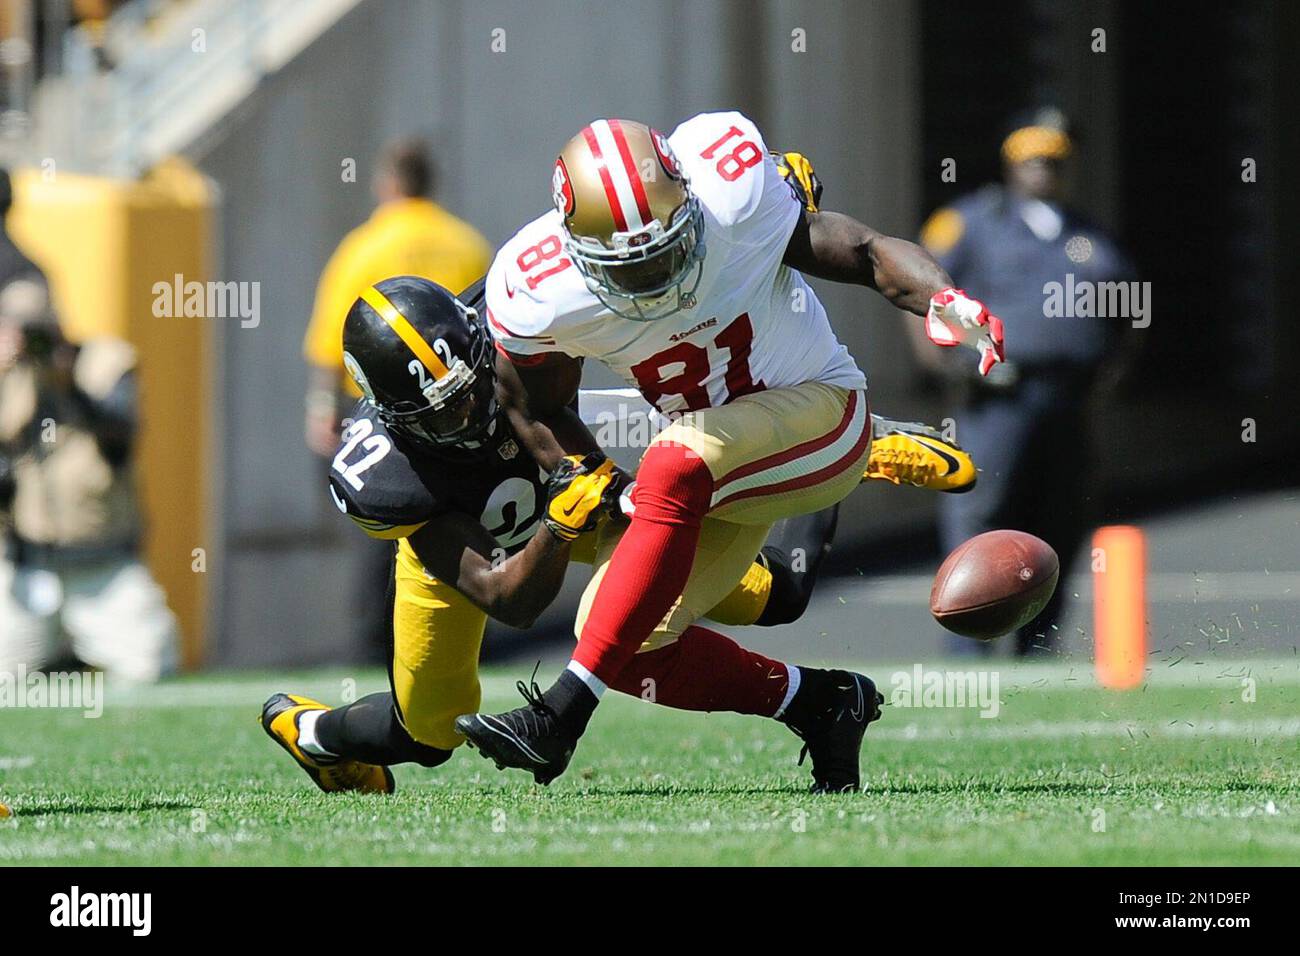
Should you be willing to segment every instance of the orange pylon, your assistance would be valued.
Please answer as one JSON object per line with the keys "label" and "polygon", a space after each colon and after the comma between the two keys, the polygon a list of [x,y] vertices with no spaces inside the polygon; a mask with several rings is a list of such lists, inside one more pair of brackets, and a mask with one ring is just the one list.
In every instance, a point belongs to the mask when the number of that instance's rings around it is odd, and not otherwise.
{"label": "orange pylon", "polygon": [[1107,526],[1098,529],[1093,536],[1093,558],[1095,665],[1098,682],[1108,688],[1127,689],[1139,686],[1143,683],[1147,653],[1146,630],[1146,553],[1145,538],[1141,529],[1133,526]]}

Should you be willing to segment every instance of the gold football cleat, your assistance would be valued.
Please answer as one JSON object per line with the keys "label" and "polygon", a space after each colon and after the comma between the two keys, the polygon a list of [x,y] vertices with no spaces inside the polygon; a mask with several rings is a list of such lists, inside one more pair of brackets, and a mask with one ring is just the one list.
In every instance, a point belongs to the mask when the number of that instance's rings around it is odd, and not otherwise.
{"label": "gold football cleat", "polygon": [[348,759],[326,760],[307,753],[299,747],[299,720],[303,714],[312,711],[327,712],[330,708],[314,700],[301,696],[278,693],[270,697],[264,705],[260,722],[267,734],[284,748],[313,780],[322,791],[329,793],[352,791],[391,794],[395,789],[394,777],[388,768]]}
{"label": "gold football cleat", "polygon": [[977,470],[969,454],[954,442],[944,439],[939,431],[923,424],[894,421],[872,414],[873,444],[863,479],[885,480],[897,485],[905,484],[950,493],[964,493],[974,488],[977,478]]}

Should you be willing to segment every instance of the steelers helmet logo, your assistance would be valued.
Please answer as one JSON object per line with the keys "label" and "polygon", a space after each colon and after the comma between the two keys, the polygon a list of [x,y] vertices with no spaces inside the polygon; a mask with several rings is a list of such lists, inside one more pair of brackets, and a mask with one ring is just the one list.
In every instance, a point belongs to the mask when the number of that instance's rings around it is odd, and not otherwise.
{"label": "steelers helmet logo", "polygon": [[343,362],[345,369],[367,400],[374,404],[375,397],[369,382],[356,359],[349,353],[345,351],[343,355]]}
{"label": "steelers helmet logo", "polygon": [[682,169],[666,137],[658,131],[651,128],[651,137],[659,162],[668,174],[675,179],[680,179],[682,175]]}
{"label": "steelers helmet logo", "polygon": [[567,170],[563,158],[559,158],[556,163],[553,175],[553,202],[557,210],[566,218],[573,214],[575,206],[574,194]]}

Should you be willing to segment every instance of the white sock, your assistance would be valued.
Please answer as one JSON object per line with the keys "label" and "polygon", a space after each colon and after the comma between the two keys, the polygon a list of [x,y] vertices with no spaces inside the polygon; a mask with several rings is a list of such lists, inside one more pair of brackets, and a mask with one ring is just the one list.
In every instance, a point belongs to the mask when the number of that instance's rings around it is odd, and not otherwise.
{"label": "white sock", "polygon": [[571,660],[565,668],[580,679],[599,700],[607,689],[607,685],[576,660]]}
{"label": "white sock", "polygon": [[320,757],[337,757],[338,755],[328,750],[321,745],[316,735],[316,723],[325,711],[312,710],[304,713],[298,718],[298,727],[299,731],[298,742],[299,748],[310,755]]}
{"label": "white sock", "polygon": [[795,665],[787,664],[788,686],[781,704],[773,715],[773,719],[779,719],[794,698],[799,688],[801,681],[800,669]]}

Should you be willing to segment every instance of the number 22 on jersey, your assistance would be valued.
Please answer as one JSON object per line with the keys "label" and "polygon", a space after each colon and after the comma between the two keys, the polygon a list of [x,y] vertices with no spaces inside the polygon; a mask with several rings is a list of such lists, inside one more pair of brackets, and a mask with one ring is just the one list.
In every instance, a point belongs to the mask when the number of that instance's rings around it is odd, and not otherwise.
{"label": "number 22 on jersey", "polygon": [[[357,492],[365,486],[361,475],[380,461],[391,451],[392,445],[388,436],[372,434],[374,428],[372,420],[360,418],[347,427],[341,435],[342,444],[332,463],[333,470]],[[347,461],[359,447],[365,454],[361,459],[353,463]]]}

